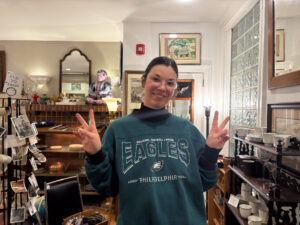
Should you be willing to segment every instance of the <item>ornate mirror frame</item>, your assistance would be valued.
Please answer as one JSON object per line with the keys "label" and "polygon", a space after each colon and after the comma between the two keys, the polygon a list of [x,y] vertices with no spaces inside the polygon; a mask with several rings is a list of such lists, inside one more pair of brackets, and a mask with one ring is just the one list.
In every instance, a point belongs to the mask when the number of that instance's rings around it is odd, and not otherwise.
{"label": "ornate mirror frame", "polygon": [[89,86],[91,83],[91,60],[79,49],[75,48],[71,50],[60,60],[60,65],[59,82],[59,95],[62,91],[62,64],[66,58],[67,57],[71,55],[74,51],[78,51],[82,57],[83,55],[88,62],[89,64]]}
{"label": "ornate mirror frame", "polygon": [[300,85],[300,70],[284,74],[284,75],[279,76],[275,77],[274,74],[275,67],[274,60],[274,55],[275,33],[274,35],[275,27],[275,13],[274,0],[268,0],[268,88],[271,89],[286,87],[297,85]]}

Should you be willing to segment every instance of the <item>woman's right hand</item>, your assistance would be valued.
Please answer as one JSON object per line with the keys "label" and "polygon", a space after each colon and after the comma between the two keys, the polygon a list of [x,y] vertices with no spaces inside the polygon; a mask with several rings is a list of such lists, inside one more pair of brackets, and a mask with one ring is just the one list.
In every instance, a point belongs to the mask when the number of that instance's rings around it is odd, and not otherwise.
{"label": "woman's right hand", "polygon": [[94,154],[98,152],[101,148],[101,142],[100,137],[97,131],[96,125],[95,124],[94,113],[93,109],[90,109],[89,112],[90,125],[87,124],[87,123],[82,116],[78,113],[76,115],[77,119],[78,119],[82,126],[82,128],[80,128],[76,131],[72,132],[80,139],[83,146],[84,150],[90,154]]}

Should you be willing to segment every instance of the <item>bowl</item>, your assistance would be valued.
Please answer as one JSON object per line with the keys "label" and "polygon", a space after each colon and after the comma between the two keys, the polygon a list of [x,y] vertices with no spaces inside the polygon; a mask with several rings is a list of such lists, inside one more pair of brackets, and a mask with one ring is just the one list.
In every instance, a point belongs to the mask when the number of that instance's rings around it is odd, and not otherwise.
{"label": "bowl", "polygon": [[261,225],[262,223],[262,219],[258,216],[252,215],[248,217],[248,225]]}

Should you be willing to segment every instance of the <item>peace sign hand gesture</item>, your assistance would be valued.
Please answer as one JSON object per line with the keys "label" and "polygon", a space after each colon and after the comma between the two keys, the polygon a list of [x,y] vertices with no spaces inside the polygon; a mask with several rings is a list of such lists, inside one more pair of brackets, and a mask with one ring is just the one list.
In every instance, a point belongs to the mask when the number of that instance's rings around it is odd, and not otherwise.
{"label": "peace sign hand gesture", "polygon": [[76,115],[77,118],[81,124],[83,128],[79,128],[78,130],[73,132],[81,141],[82,145],[83,143],[84,150],[90,154],[94,154],[101,149],[101,141],[95,124],[94,113],[93,109],[89,109],[89,118],[92,124],[88,125],[82,116],[78,113]]}
{"label": "peace sign hand gesture", "polygon": [[227,140],[229,140],[230,137],[228,136],[229,132],[229,130],[228,129],[224,129],[230,118],[229,116],[225,118],[225,120],[220,124],[222,125],[218,126],[218,111],[216,111],[214,115],[212,126],[211,130],[206,141],[206,143],[210,148],[221,149],[222,149]]}

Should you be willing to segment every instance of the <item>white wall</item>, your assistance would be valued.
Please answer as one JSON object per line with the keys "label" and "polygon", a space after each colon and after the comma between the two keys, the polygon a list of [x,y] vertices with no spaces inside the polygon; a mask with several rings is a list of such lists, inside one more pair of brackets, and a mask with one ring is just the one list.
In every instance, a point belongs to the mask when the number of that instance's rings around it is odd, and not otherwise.
{"label": "white wall", "polygon": [[[124,53],[123,70],[144,70],[150,61],[155,57],[159,56],[159,33],[202,33],[201,50],[201,65],[179,65],[179,73],[186,73],[203,75],[204,81],[204,87],[201,87],[201,82],[195,85],[195,89],[199,89],[195,97],[195,119],[196,117],[195,124],[205,137],[205,118],[203,104],[208,104],[212,105],[212,111],[210,119],[210,125],[213,117],[213,113],[216,109],[220,111],[219,117],[219,121],[222,121],[227,115],[228,104],[225,104],[223,100],[223,78],[221,75],[221,46],[220,28],[219,24],[209,23],[143,23],[126,22],[124,25],[123,41],[124,47]],[[145,44],[145,55],[136,55],[136,44]]]}

